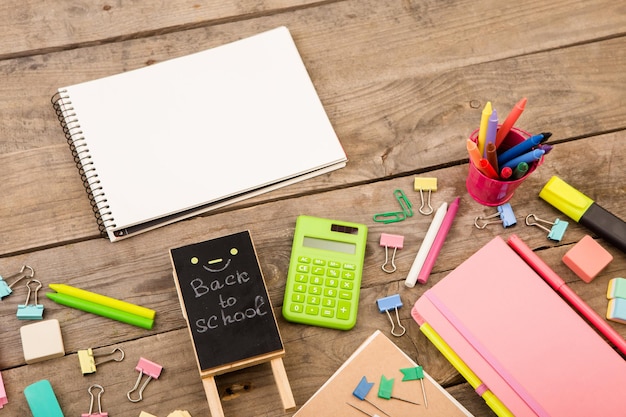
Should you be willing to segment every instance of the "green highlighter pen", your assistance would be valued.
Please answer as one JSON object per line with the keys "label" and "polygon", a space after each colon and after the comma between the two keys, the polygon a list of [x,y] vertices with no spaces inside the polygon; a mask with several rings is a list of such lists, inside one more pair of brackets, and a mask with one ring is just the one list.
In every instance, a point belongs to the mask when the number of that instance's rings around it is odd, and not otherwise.
{"label": "green highlighter pen", "polygon": [[61,293],[46,293],[46,296],[55,302],[59,304],[74,308],[83,311],[98,315],[146,329],[152,329],[154,322],[154,320],[143,317],[103,305],[95,303]]}
{"label": "green highlighter pen", "polygon": [[558,177],[553,176],[546,184],[540,192],[538,196],[562,212],[573,220],[586,227],[598,235],[614,245],[622,251],[626,253],[626,224],[624,221],[597,204],[590,198],[579,191]]}

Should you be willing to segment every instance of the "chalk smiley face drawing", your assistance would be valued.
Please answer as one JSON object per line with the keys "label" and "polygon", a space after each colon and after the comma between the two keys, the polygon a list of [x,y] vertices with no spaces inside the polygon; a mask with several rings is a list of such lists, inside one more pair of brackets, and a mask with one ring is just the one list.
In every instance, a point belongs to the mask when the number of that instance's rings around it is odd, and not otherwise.
{"label": "chalk smiley face drawing", "polygon": [[[224,258],[215,258],[208,261],[204,264],[202,266],[205,270],[212,273],[216,273],[224,271],[230,265],[232,258],[228,257],[225,261]],[[232,247],[229,252],[231,256],[235,256],[240,252],[236,247]],[[200,263],[200,259],[195,256],[191,258],[191,262],[194,266]],[[216,268],[212,265],[222,265],[221,268],[219,267]]]}

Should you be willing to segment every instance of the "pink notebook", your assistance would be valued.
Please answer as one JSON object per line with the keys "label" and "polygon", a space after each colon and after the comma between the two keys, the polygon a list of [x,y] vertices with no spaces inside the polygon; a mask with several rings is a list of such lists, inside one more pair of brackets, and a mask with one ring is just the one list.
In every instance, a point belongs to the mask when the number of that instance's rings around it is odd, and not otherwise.
{"label": "pink notebook", "polygon": [[412,309],[414,317],[420,315],[515,416],[552,416],[557,417],[622,416],[626,415],[623,393],[626,386],[626,362],[529,266],[500,237],[496,237],[419,298]]}

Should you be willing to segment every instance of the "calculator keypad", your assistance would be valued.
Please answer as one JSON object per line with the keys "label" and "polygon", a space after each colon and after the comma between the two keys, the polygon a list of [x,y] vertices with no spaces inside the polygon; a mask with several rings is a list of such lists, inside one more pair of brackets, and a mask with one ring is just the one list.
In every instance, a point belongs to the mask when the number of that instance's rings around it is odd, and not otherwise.
{"label": "calculator keypad", "polygon": [[314,318],[319,321],[329,320],[327,326],[332,327],[333,320],[350,320],[353,310],[358,309],[358,292],[360,288],[360,283],[357,279],[357,266],[352,263],[348,263],[332,260],[299,256],[297,260],[295,279],[293,280],[291,302],[288,310],[295,314],[301,314],[304,319]]}

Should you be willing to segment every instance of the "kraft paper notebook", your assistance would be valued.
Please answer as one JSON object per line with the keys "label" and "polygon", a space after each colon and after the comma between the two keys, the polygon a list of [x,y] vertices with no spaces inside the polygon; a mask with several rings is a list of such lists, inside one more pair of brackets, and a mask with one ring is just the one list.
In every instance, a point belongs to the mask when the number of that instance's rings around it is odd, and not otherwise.
{"label": "kraft paper notebook", "polygon": [[[317,417],[324,416],[361,417],[366,415],[350,406],[347,402],[356,406],[368,413],[386,417],[377,407],[393,417],[416,417],[420,416],[451,417],[473,416],[463,406],[425,372],[423,378],[426,395],[427,404],[424,404],[420,380],[402,380],[405,374],[399,370],[419,366],[382,332],[377,330],[363,342],[360,346],[313,396],[295,413],[293,417]],[[377,397],[382,375],[388,379],[394,379],[392,387],[392,396],[420,403],[416,405],[392,398],[388,399]],[[365,397],[365,401],[351,395],[364,375],[373,386]]]}
{"label": "kraft paper notebook", "polygon": [[52,100],[92,203],[101,229],[113,241],[210,210],[345,166],[347,158],[321,103],[288,29],[281,27],[211,49],[127,72],[58,89]]}
{"label": "kraft paper notebook", "polygon": [[[584,320],[510,247],[500,237],[496,237],[422,295],[414,304],[412,314],[422,330],[431,328],[463,362],[457,369],[467,366],[474,374],[477,392],[485,398],[487,393],[492,393],[508,410],[496,414],[522,416],[625,416],[623,390],[626,385],[626,361]],[[437,339],[430,337],[437,346]]]}

